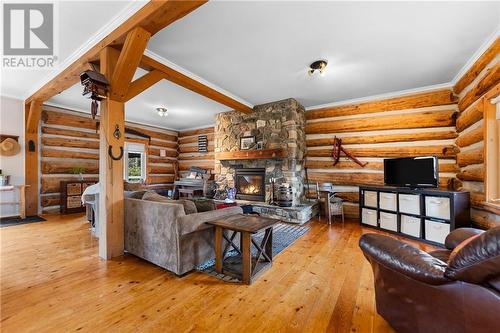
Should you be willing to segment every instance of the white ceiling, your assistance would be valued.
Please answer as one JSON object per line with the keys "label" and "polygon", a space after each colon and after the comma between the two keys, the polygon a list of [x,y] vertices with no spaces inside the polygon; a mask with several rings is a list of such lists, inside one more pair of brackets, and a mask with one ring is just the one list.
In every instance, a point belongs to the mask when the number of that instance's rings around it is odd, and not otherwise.
{"label": "white ceiling", "polygon": [[[147,48],[180,66],[254,104],[260,104],[295,96],[304,106],[309,106],[450,82],[460,69],[493,33],[500,23],[500,2],[268,2],[219,2],[206,4],[154,36]],[[329,63],[325,77],[308,77],[305,67],[318,58],[328,59]]]}
{"label": "white ceiling", "polygon": [[[450,82],[473,55],[497,30],[500,23],[500,2],[254,2],[209,2],[152,37],[148,50],[252,105],[293,97],[298,99],[305,107]],[[126,104],[126,120],[179,130],[213,124],[213,115],[229,108],[163,80]],[[139,8],[136,2],[99,1],[99,10],[87,1],[60,2],[60,55],[64,60],[94,36],[105,31],[123,15]],[[23,71],[11,72],[2,70],[2,94],[25,98],[51,74],[43,71]],[[88,110],[89,102],[81,96],[81,85],[75,85],[49,102],[71,108]],[[310,77],[305,73],[308,64],[320,57],[329,61],[326,75]],[[170,116],[162,119],[153,112],[157,106],[167,106]],[[82,17],[92,17],[83,24]]]}

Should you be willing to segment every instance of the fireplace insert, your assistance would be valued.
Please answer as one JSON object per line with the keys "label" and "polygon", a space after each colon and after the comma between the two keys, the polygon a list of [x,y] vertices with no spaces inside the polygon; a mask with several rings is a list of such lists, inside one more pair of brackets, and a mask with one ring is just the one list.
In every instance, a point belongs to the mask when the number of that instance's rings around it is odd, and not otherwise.
{"label": "fireplace insert", "polygon": [[242,200],[261,201],[265,201],[265,168],[238,168],[235,173],[236,198]]}

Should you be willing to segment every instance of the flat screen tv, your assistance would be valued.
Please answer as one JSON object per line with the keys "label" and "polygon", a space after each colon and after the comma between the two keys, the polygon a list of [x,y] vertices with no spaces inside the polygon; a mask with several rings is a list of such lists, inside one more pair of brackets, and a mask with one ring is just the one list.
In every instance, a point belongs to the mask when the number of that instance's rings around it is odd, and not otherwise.
{"label": "flat screen tv", "polygon": [[392,186],[417,188],[426,187],[438,187],[439,182],[438,177],[438,158],[435,156],[426,156],[422,157],[397,158],[389,159],[384,159],[384,184]]}

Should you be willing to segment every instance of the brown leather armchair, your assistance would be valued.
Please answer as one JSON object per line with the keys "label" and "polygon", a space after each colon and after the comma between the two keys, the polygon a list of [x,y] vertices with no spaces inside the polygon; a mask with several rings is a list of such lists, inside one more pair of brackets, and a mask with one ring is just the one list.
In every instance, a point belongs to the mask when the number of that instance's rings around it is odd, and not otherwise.
{"label": "brown leather armchair", "polygon": [[500,332],[500,226],[485,232],[477,229],[466,228],[457,229],[447,236],[444,249],[427,253],[408,244],[387,236],[376,234],[364,234],[360,239],[360,246],[365,256],[373,267],[377,312],[388,321],[396,331],[416,333],[449,332],[459,333],[464,332]]}

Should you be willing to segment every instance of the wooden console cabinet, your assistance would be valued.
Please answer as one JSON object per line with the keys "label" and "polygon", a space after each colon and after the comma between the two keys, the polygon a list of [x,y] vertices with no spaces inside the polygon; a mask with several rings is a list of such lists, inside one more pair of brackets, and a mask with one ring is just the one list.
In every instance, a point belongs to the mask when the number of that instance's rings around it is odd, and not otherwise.
{"label": "wooden console cabinet", "polygon": [[449,232],[457,228],[470,226],[470,199],[469,192],[450,191],[434,189],[415,189],[384,186],[361,186],[359,190],[360,223],[364,226],[368,226],[395,233],[404,236],[425,241],[437,245],[442,245]]}
{"label": "wooden console cabinet", "polygon": [[85,211],[85,207],[82,203],[81,199],[84,191],[88,186],[96,184],[98,180],[84,180],[82,181],[76,180],[72,181],[60,181],[60,194],[61,198],[60,205],[60,212],[64,214],[74,213],[81,212]]}

